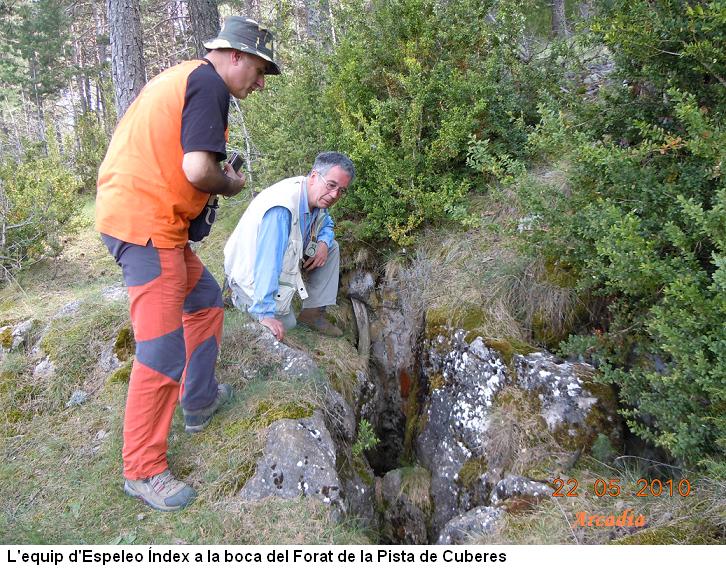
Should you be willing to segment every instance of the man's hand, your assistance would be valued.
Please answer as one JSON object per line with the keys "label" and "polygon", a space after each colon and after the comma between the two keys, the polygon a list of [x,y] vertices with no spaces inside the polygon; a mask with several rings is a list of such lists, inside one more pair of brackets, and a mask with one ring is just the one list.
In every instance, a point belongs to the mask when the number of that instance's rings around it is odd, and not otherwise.
{"label": "man's hand", "polygon": [[226,176],[230,178],[233,182],[237,182],[237,187],[240,187],[235,193],[227,194],[229,196],[235,195],[239,193],[246,184],[246,178],[243,170],[241,168],[239,172],[235,172],[234,168],[227,162],[224,162],[223,166],[223,170]]}
{"label": "man's hand", "polygon": [[316,254],[308,259],[303,265],[303,268],[307,271],[311,271],[317,268],[322,266],[326,263],[328,256],[328,247],[326,243],[322,241],[318,241],[317,244]]}
{"label": "man's hand", "polygon": [[245,183],[244,174],[240,175],[235,173],[233,169],[225,163],[222,169],[216,161],[216,154],[204,151],[194,151],[184,154],[182,167],[188,181],[197,189],[205,193],[226,196],[234,196],[241,192]]}
{"label": "man's hand", "polygon": [[280,320],[271,317],[267,317],[260,320],[260,324],[270,329],[275,337],[278,341],[282,341],[284,337],[285,331],[284,326]]}

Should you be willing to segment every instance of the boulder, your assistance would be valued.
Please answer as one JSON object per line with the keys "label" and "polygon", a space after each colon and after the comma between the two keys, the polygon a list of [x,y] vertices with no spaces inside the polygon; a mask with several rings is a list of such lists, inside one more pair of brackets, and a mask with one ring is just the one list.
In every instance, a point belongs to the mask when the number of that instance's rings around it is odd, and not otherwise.
{"label": "boulder", "polygon": [[[617,418],[615,397],[610,388],[583,380],[594,375],[595,369],[587,364],[562,361],[550,353],[540,352],[527,355],[515,355],[513,359],[518,385],[523,389],[537,396],[541,407],[540,414],[550,432],[556,435],[557,440],[564,449],[575,452],[589,449],[599,433],[605,433],[617,446],[622,435],[620,423]],[[593,393],[597,389],[598,397]]]}
{"label": "boulder", "polygon": [[510,512],[525,510],[551,497],[553,489],[544,483],[534,481],[521,476],[510,475],[500,481],[496,486],[491,493],[491,505],[496,506],[503,505]]}
{"label": "boulder", "polygon": [[[422,364],[429,394],[424,401],[423,425],[415,441],[416,453],[421,463],[432,472],[431,491],[434,507],[432,526],[434,534],[438,534],[449,520],[475,508],[520,497],[520,501],[529,502],[534,495],[549,491],[546,485],[529,482],[527,475],[545,479],[572,463],[583,450],[587,450],[600,432],[611,435],[618,430],[614,404],[609,404],[607,389],[587,382],[595,370],[585,365],[564,362],[549,353],[536,353],[524,356],[514,355],[511,370],[499,352],[487,346],[480,337],[467,342],[465,330],[457,330],[449,335],[436,335],[425,343]],[[598,397],[592,392],[599,388]]]}
{"label": "boulder", "polygon": [[501,525],[504,518],[504,512],[500,509],[492,507],[482,506],[474,509],[452,519],[445,525],[440,534],[436,544],[451,545],[465,544],[475,537],[485,534],[493,534]]}
{"label": "boulder", "polygon": [[311,378],[320,376],[320,370],[309,355],[301,351],[276,340],[273,334],[266,328],[260,324],[255,322],[251,322],[244,325],[255,333],[256,337],[255,341],[256,345],[277,361],[280,368],[285,374],[291,377],[300,379]]}
{"label": "boulder", "polygon": [[321,413],[317,410],[312,417],[294,420],[290,419],[278,420],[269,426],[264,454],[257,464],[255,474],[240,491],[240,497],[246,501],[256,501],[269,496],[275,496],[283,498],[312,497],[337,508],[341,511],[345,509],[340,481],[336,471],[336,453],[332,438],[326,427]]}
{"label": "boulder", "polygon": [[[507,367],[499,353],[487,347],[481,338],[477,338],[470,344],[466,342],[464,330],[458,330],[449,338],[439,335],[429,342],[424,367],[431,392],[426,411],[426,423],[416,441],[417,454],[422,464],[432,472],[431,493],[434,504],[433,529],[436,534],[449,519],[464,512],[476,504],[458,481],[461,469],[468,460],[483,457],[489,423],[488,416],[496,394],[501,387],[510,381]],[[480,476],[487,471],[487,462],[483,461]]]}

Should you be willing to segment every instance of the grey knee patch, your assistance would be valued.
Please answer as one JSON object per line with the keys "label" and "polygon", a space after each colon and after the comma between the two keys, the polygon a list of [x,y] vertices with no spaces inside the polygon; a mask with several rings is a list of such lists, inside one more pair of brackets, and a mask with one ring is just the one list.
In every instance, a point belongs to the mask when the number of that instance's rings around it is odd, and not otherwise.
{"label": "grey knee patch", "polygon": [[200,310],[215,307],[223,308],[222,292],[217,282],[208,270],[204,268],[202,275],[192,291],[188,295],[185,300],[183,309],[185,313],[193,313]]}
{"label": "grey knee patch", "polygon": [[186,354],[183,331],[181,327],[171,333],[149,340],[137,342],[136,351],[136,357],[139,362],[152,369],[178,382],[181,378],[184,370]]}
{"label": "grey knee patch", "polygon": [[217,394],[217,382],[214,377],[215,368],[218,351],[218,347],[215,336],[211,336],[197,347],[191,355],[187,368],[184,391],[181,402],[184,409],[190,411],[206,407],[213,402]]}

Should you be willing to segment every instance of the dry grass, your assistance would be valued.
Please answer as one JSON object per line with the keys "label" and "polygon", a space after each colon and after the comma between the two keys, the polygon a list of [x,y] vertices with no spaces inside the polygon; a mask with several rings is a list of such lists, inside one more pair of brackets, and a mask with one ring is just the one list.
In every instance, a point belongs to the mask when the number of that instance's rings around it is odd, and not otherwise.
{"label": "dry grass", "polygon": [[571,325],[579,307],[577,297],[562,275],[556,274],[540,260],[528,257],[517,249],[514,238],[520,219],[527,214],[518,210],[514,190],[503,190],[499,193],[479,198],[472,207],[481,216],[481,226],[463,233],[442,233],[440,229],[428,229],[411,259],[403,269],[399,260],[389,263],[385,270],[401,288],[411,304],[410,312],[435,314],[436,323],[464,327],[475,334],[488,338],[498,338],[529,344],[535,339],[553,340],[563,335]]}
{"label": "dry grass", "polygon": [[[637,497],[636,493],[643,487],[636,482],[641,478],[654,479],[655,473],[634,462],[621,463],[619,467],[609,467],[587,459],[579,469],[569,472],[567,477],[578,480],[577,496],[557,498],[553,497],[529,513],[508,515],[504,524],[497,533],[476,538],[475,544],[699,544],[726,544],[726,482],[687,476],[692,486],[692,493],[686,497],[665,495],[658,497]],[[644,527],[631,527],[581,526],[575,521],[583,510],[588,515],[618,515],[629,509],[635,516],[642,514],[647,522]],[[597,497],[594,490],[596,479],[617,479],[621,490],[621,495]]]}

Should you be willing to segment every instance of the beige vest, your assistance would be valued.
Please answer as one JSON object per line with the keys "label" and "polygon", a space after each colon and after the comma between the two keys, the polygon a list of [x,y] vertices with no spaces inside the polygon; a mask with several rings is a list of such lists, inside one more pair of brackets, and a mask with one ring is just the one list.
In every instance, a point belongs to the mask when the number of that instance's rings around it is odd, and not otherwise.
{"label": "beige vest", "polygon": [[308,296],[301,274],[300,263],[303,256],[303,240],[300,221],[299,206],[303,191],[307,190],[306,177],[300,176],[285,179],[267,188],[252,200],[226,244],[224,250],[224,270],[231,288],[238,287],[251,299],[254,295],[254,269],[257,252],[257,239],[258,231],[265,213],[273,207],[282,206],[291,212],[291,229],[283,260],[278,291],[275,297],[277,314],[288,314],[295,291],[304,299]]}

